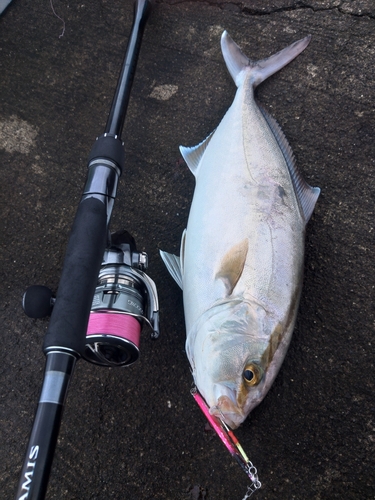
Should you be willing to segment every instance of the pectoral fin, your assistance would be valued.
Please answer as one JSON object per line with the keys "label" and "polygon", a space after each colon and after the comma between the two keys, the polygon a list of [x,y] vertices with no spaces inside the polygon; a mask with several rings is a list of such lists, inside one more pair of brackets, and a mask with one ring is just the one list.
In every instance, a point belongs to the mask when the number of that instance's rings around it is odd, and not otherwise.
{"label": "pectoral fin", "polygon": [[215,276],[216,279],[220,279],[224,282],[227,292],[227,296],[231,295],[236,285],[242,274],[246,260],[248,249],[248,239],[246,238],[236,245],[234,246],[226,253],[221,261],[220,266]]}

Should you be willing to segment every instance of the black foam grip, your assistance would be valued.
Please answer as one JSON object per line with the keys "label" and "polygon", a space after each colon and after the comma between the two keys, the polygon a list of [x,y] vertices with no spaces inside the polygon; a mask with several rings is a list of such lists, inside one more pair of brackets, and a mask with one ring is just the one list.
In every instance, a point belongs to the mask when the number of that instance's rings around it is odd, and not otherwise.
{"label": "black foam grip", "polygon": [[107,230],[106,205],[96,198],[88,198],[80,203],[75,219],[69,240],[58,290],[48,329],[44,341],[44,351],[54,347],[59,347],[71,349],[81,355],[84,351],[86,332],[91,305],[106,244]]}
{"label": "black foam grip", "polygon": [[124,147],[120,139],[110,135],[105,134],[97,138],[90,152],[88,160],[88,165],[93,160],[97,158],[102,158],[111,160],[115,162],[119,168],[122,174],[125,162],[125,152]]}

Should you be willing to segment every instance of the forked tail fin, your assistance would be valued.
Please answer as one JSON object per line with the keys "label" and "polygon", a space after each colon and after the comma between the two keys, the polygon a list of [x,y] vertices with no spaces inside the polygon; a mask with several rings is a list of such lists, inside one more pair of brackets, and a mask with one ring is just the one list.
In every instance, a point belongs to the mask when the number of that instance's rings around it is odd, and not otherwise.
{"label": "forked tail fin", "polygon": [[270,76],[278,71],[290,62],[302,52],[307,46],[311,39],[311,35],[297,41],[275,54],[265,59],[257,61],[253,61],[246,56],[232,39],[226,31],[224,31],[221,38],[221,45],[223,56],[229,71],[238,88],[243,82],[245,77],[250,73],[252,83],[254,88]]}

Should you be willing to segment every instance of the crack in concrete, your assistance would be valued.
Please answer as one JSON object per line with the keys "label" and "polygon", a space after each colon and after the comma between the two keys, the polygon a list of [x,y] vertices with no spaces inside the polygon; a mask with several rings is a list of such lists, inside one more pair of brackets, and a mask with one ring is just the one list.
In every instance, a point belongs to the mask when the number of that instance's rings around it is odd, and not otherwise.
{"label": "crack in concrete", "polygon": [[287,12],[301,10],[311,10],[315,13],[316,12],[325,12],[336,11],[342,14],[358,18],[367,17],[371,19],[375,19],[375,14],[368,12],[361,12],[359,13],[349,12],[344,8],[342,4],[338,6],[328,7],[318,7],[302,2],[298,2],[294,5],[276,8],[265,12],[264,10],[251,8],[246,6],[242,8],[242,13],[249,14],[255,16],[260,16],[271,15],[277,13]]}
{"label": "crack in concrete", "polygon": [[[222,9],[232,6],[237,7],[243,14],[254,16],[265,16],[277,13],[287,12],[308,9],[312,10],[314,12],[325,12],[336,11],[342,14],[358,18],[366,17],[370,19],[375,19],[375,12],[373,13],[364,9],[358,9],[358,12],[349,12],[349,4],[347,0],[343,0],[339,5],[327,6],[322,6],[320,7],[310,3],[307,3],[302,0],[298,0],[292,5],[272,8],[262,7],[255,7],[245,6],[243,1],[235,2],[228,2],[217,0],[212,1],[208,0],[201,3]],[[192,3],[192,0],[159,0],[159,3],[166,3],[172,5],[187,3]]]}

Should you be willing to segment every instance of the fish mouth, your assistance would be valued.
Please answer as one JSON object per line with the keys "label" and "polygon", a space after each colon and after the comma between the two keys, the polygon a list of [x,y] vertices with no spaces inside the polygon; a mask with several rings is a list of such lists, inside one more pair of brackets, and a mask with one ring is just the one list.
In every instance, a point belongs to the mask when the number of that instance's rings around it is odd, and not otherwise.
{"label": "fish mouth", "polygon": [[227,395],[223,395],[218,398],[216,405],[210,408],[210,414],[224,421],[231,429],[235,429],[243,422],[246,417],[238,407]]}

